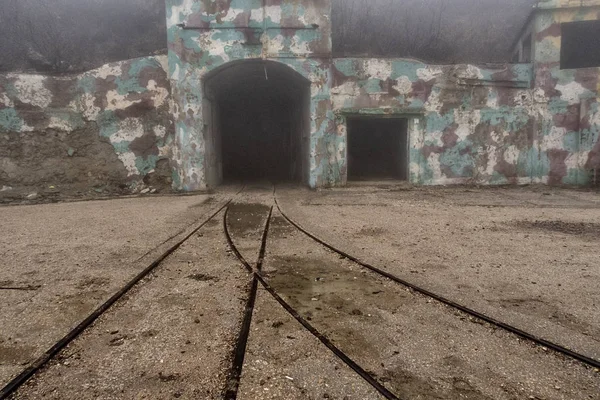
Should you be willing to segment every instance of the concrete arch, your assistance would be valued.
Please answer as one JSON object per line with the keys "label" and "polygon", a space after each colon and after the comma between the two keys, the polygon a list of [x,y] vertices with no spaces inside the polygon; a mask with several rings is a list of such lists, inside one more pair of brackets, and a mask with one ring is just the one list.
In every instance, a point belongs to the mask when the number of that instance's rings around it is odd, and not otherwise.
{"label": "concrete arch", "polygon": [[262,179],[277,181],[292,181],[310,184],[310,167],[309,154],[311,127],[311,81],[291,65],[271,60],[255,59],[235,60],[221,65],[202,75],[203,118],[205,146],[204,163],[206,185],[215,187],[224,181]]}

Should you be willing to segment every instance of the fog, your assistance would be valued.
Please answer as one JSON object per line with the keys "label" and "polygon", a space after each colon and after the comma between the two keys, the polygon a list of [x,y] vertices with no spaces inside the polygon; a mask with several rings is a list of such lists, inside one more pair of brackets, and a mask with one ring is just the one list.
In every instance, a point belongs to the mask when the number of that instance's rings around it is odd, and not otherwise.
{"label": "fog", "polygon": [[[333,0],[333,40],[335,56],[355,56],[404,57],[442,64],[459,62],[480,63],[509,61],[511,47],[526,19],[535,0]],[[50,73],[66,73],[87,70],[109,62],[166,52],[165,0],[0,0],[0,71],[36,71]]]}

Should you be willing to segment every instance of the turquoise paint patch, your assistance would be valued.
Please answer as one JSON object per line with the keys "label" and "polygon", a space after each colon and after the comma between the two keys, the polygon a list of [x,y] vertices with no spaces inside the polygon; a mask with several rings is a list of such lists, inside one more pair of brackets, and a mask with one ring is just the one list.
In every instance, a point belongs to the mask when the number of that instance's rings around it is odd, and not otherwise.
{"label": "turquoise paint patch", "polygon": [[112,145],[115,150],[116,154],[123,154],[131,152],[130,147],[129,147],[131,143],[130,141],[121,141],[119,142],[113,142]]}
{"label": "turquoise paint patch", "polygon": [[359,83],[359,87],[363,88],[368,94],[387,93],[387,91],[384,91],[381,86],[381,81],[377,79],[370,79],[366,81],[362,81]]}
{"label": "turquoise paint patch", "polygon": [[417,72],[418,69],[425,68],[426,66],[425,64],[418,62],[406,60],[401,60],[399,61],[393,61],[392,64],[391,79],[397,79],[403,76],[407,77],[411,82],[415,82],[419,80]]}
{"label": "turquoise paint patch", "polygon": [[96,78],[88,74],[87,74],[78,80],[77,85],[78,89],[83,90],[84,93],[90,94],[94,94],[96,91]]}
{"label": "turquoise paint patch", "polygon": [[142,58],[133,61],[129,66],[129,70],[125,72],[124,70],[122,76],[118,76],[115,82],[117,86],[117,92],[121,95],[125,95],[129,93],[142,93],[147,91],[147,88],[143,87],[139,81],[141,72],[147,68],[158,68],[157,61],[153,58]]}
{"label": "turquoise paint patch", "polygon": [[156,155],[150,155],[146,157],[136,157],[135,164],[137,169],[140,175],[147,175],[148,173],[156,168],[156,165],[160,157]]}
{"label": "turquoise paint patch", "polygon": [[334,65],[335,69],[347,77],[352,77],[357,75],[357,72],[355,66],[355,61],[352,59],[338,59],[334,60]]}
{"label": "turquoise paint patch", "polygon": [[569,106],[568,102],[557,97],[553,97],[548,103],[548,110],[550,113],[554,115],[559,114],[566,114],[568,111],[568,106]]}
{"label": "turquoise paint patch", "polygon": [[19,132],[23,126],[24,122],[19,115],[19,113],[13,108],[6,108],[4,109],[0,109],[0,126],[1,130],[6,131]]}
{"label": "turquoise paint patch", "polygon": [[429,113],[426,118],[427,132],[431,133],[432,132],[442,132],[446,129],[450,127],[454,124],[454,112],[450,112],[443,115],[436,113]]}
{"label": "turquoise paint patch", "polygon": [[588,172],[584,170],[573,168],[569,168],[566,175],[562,178],[562,183],[568,185],[586,185],[590,183],[590,176]]}
{"label": "turquoise paint patch", "polygon": [[101,112],[100,112],[97,118],[97,123],[99,127],[100,131],[100,135],[107,138],[119,131],[119,120],[116,116],[114,112],[110,110],[106,110]]}
{"label": "turquoise paint patch", "polygon": [[499,184],[504,184],[508,183],[508,182],[507,178],[503,175],[496,171],[495,170],[492,174],[492,175],[490,178],[490,183],[498,185]]}
{"label": "turquoise paint patch", "polygon": [[454,175],[460,177],[472,177],[475,165],[473,157],[472,143],[468,140],[463,140],[453,148],[445,150],[440,156],[440,164],[450,168]]}
{"label": "turquoise paint patch", "polygon": [[571,152],[578,152],[579,150],[580,145],[579,144],[580,140],[579,136],[579,132],[575,132],[571,131],[564,134],[563,139],[563,149],[568,151]]}

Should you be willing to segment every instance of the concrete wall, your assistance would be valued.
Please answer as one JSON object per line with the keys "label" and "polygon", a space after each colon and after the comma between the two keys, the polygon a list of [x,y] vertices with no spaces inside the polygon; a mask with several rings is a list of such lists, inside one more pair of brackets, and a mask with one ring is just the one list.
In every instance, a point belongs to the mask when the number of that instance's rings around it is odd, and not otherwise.
{"label": "concrete wall", "polygon": [[[482,68],[470,65],[434,66],[403,59],[338,59],[334,61],[333,75],[332,100],[340,137],[346,136],[346,117],[360,115],[401,116],[409,117],[410,163],[410,182],[421,184],[485,183],[524,183],[536,178],[527,152],[531,145],[531,134],[534,123],[530,85],[532,74],[532,65],[504,65],[493,68]],[[339,148],[339,162],[345,166],[345,148]]]}
{"label": "concrete wall", "polygon": [[232,66],[254,60],[277,63],[311,86],[305,109],[297,114],[303,150],[303,182],[312,187],[344,185],[347,179],[347,116],[363,115],[408,117],[410,137],[410,181],[419,184],[475,183],[480,184],[537,183],[583,185],[589,183],[594,169],[600,168],[600,68],[560,70],[561,22],[600,19],[600,0],[553,0],[540,3],[524,34],[533,34],[533,63],[487,66],[460,65],[438,66],[402,59],[331,59],[330,0],[220,0],[209,2],[198,0],[167,0],[168,56],[137,59],[107,65],[81,75],[63,77],[12,74],[0,75],[0,189],[4,186],[73,184],[86,188],[137,191],[152,185],[190,191],[220,183],[221,148],[217,104],[209,99],[206,82]]}
{"label": "concrete wall", "polygon": [[600,1],[596,0],[553,0],[549,2],[542,3],[534,21],[535,28],[534,45],[535,75],[534,88],[535,111],[538,123],[535,132],[537,139],[533,151],[539,161],[539,173],[543,182],[551,184],[588,184],[591,176],[590,170],[600,167],[600,101],[598,100],[600,88],[600,68],[560,69],[561,37],[561,23],[567,22],[600,19]]}
{"label": "concrete wall", "polygon": [[219,182],[211,182],[217,174],[210,160],[217,160],[214,145],[216,132],[212,132],[211,109],[214,105],[206,98],[203,88],[204,80],[231,62],[257,59],[270,60],[286,65],[311,82],[311,132],[308,153],[310,169],[306,183],[312,187],[332,185],[340,182],[340,172],[336,170],[337,164],[331,164],[328,151],[337,141],[329,98],[331,42],[330,0],[218,0],[214,2],[195,0],[167,0],[167,21],[169,56],[169,76],[173,91],[176,138],[173,161],[176,165],[176,188],[180,190],[197,190]]}
{"label": "concrete wall", "polygon": [[35,187],[76,185],[79,190],[94,189],[101,191],[135,192],[150,184],[171,187],[170,147],[173,139],[169,108],[170,91],[166,73],[166,56],[136,59],[112,64],[78,75],[70,76],[48,76],[21,74],[0,75],[0,186],[30,186]]}

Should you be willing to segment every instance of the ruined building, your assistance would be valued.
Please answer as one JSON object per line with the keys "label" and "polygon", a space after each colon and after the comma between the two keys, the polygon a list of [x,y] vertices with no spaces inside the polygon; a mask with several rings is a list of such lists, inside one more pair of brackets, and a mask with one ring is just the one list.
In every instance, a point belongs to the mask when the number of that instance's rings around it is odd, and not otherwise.
{"label": "ruined building", "polygon": [[68,180],[91,168],[88,175],[139,190],[161,178],[181,192],[217,186],[227,180],[266,178],[300,182],[314,188],[343,185],[354,178],[395,178],[417,184],[515,184],[536,183],[582,185],[591,184],[600,168],[600,0],[540,0],[514,46],[514,63],[502,65],[431,65],[408,59],[332,58],[330,0],[167,0],[168,56],[156,56],[110,64],[77,76],[0,75],[0,181],[0,185],[51,183],[58,179]]}

